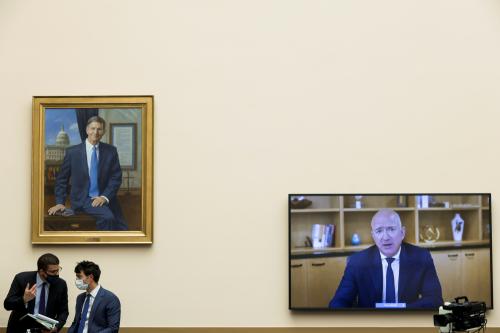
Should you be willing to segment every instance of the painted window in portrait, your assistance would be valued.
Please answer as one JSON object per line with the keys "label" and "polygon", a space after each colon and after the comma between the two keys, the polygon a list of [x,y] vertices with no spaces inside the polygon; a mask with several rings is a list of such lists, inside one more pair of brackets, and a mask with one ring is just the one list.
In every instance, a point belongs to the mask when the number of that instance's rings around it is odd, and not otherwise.
{"label": "painted window in portrait", "polygon": [[152,243],[152,156],[153,96],[125,96],[99,97],[34,97],[33,120],[34,149],[33,160],[33,178],[32,243]]}

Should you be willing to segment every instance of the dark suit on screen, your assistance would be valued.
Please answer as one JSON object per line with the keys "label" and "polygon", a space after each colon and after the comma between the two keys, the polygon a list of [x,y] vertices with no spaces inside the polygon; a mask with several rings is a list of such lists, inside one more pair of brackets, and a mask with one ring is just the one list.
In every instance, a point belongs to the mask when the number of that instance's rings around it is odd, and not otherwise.
{"label": "dark suit on screen", "polygon": [[[377,246],[373,245],[369,248],[353,255],[348,258],[348,262],[343,277],[335,294],[329,305],[330,308],[347,308],[351,307],[374,308],[376,303],[382,303],[383,277],[381,257]],[[443,304],[441,286],[429,251],[406,243],[401,244],[398,292],[398,301],[406,304],[407,308],[429,308],[436,309]]]}
{"label": "dark suit on screen", "polygon": [[89,188],[90,180],[87,159],[86,144],[84,143],[73,146],[67,149],[61,169],[57,176],[55,187],[56,204],[65,204],[68,190],[68,186],[70,186],[70,194],[71,208],[76,211],[84,212],[96,218],[96,225],[98,230],[127,230],[128,228],[123,216],[117,197],[117,193],[121,185],[122,179],[122,173],[119,161],[116,147],[102,142],[98,145],[99,152],[98,165],[98,179],[99,195],[104,196],[109,199],[109,203],[100,207],[91,207],[92,200],[89,196]]}
{"label": "dark suit on screen", "polygon": [[[119,331],[121,310],[121,306],[118,297],[111,292],[101,287],[100,288],[92,305],[88,322],[88,333],[113,333]],[[77,333],[79,323],[82,314],[82,310],[87,292],[81,294],[77,297],[74,321],[68,331],[68,333]]]}
{"label": "dark suit on screen", "polygon": [[[36,298],[27,303],[27,307],[25,306],[23,298],[24,293],[27,283],[31,287],[36,283],[37,271],[27,272],[18,273],[14,278],[7,296],[4,301],[4,308],[11,312],[6,333],[17,333],[24,332],[30,328],[28,321],[20,321],[19,319],[28,313],[34,314]],[[64,325],[68,316],[68,304],[67,287],[66,283],[63,279],[59,279],[54,283],[50,284],[45,315],[60,322],[57,326],[59,331]]]}

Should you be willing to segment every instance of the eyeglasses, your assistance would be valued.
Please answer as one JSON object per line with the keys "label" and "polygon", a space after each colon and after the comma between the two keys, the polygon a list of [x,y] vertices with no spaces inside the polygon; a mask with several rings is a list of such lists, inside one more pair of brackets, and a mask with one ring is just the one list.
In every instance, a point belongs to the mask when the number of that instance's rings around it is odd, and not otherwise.
{"label": "eyeglasses", "polygon": [[46,270],[47,273],[54,275],[60,273],[62,271],[62,267],[59,266],[58,269],[50,270]]}
{"label": "eyeglasses", "polygon": [[382,238],[384,234],[384,231],[391,237],[395,236],[400,229],[399,227],[391,226],[387,227],[380,227],[373,230],[372,231],[373,235],[378,238]]}

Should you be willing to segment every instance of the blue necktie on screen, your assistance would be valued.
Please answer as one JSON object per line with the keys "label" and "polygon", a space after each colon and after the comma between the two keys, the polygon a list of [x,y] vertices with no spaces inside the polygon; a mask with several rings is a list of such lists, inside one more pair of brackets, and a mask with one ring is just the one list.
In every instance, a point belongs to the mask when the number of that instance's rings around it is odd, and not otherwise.
{"label": "blue necktie on screen", "polygon": [[93,146],[92,149],[91,161],[90,166],[90,178],[89,193],[89,197],[95,197],[99,196],[98,179],[98,162],[97,155],[96,146]]}
{"label": "blue necktie on screen", "polygon": [[45,315],[46,309],[46,290],[45,292],[46,286],[46,282],[42,283],[42,284],[40,296],[38,313],[42,315]]}
{"label": "blue necktie on screen", "polygon": [[395,293],[395,289],[394,274],[391,266],[392,262],[396,259],[392,258],[388,258],[390,257],[386,258],[388,265],[386,275],[386,303],[394,303],[396,302]]}
{"label": "blue necktie on screen", "polygon": [[82,333],[85,327],[85,323],[87,319],[87,315],[89,308],[90,298],[90,294],[87,294],[86,298],[85,299],[83,308],[80,319],[78,327],[77,333]]}

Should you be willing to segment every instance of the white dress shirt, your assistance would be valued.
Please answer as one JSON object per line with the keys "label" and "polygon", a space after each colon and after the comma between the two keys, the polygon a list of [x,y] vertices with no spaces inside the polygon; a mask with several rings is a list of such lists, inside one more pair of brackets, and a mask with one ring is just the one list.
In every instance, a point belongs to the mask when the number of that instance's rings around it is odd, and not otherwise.
{"label": "white dress shirt", "polygon": [[[88,322],[92,307],[93,304],[98,292],[100,288],[100,287],[99,283],[90,293],[89,303],[89,307],[87,313],[85,314],[83,313],[80,315],[85,316],[85,325],[83,331],[83,333],[88,333]],[[82,310],[83,312],[84,303],[82,306]],[[87,296],[86,294],[85,297]]]}
{"label": "white dress shirt", "polygon": [[45,284],[45,310],[47,304],[49,293],[49,284],[41,279],[39,273],[37,273],[36,278],[36,294],[35,303],[34,314],[38,314],[39,312],[40,301],[42,286],[44,282]]}
{"label": "white dress shirt", "polygon": [[[391,266],[394,275],[395,291],[396,295],[395,296],[395,302],[397,303],[399,302],[398,297],[398,290],[399,274],[400,262],[400,258],[401,246],[397,253],[393,256],[391,257],[395,259],[392,263]],[[380,252],[381,259],[382,263],[383,281],[383,291],[382,295],[383,299],[383,303],[387,302],[386,301],[386,280],[388,264],[386,258],[389,258]]]}

